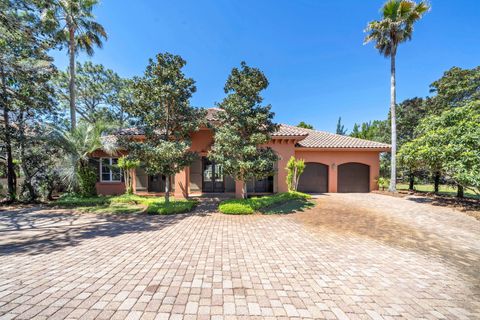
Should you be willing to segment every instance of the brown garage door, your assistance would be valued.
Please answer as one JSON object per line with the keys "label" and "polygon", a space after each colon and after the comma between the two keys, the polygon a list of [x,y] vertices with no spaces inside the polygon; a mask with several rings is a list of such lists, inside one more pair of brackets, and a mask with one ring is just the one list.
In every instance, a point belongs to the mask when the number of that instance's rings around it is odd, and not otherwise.
{"label": "brown garage door", "polygon": [[328,166],[323,164],[317,163],[306,163],[305,169],[300,178],[298,186],[298,191],[302,192],[313,193],[324,193],[328,192]]}
{"label": "brown garage door", "polygon": [[346,163],[338,166],[338,187],[336,191],[346,193],[356,193],[369,192],[369,181],[370,169],[368,165],[357,163]]}

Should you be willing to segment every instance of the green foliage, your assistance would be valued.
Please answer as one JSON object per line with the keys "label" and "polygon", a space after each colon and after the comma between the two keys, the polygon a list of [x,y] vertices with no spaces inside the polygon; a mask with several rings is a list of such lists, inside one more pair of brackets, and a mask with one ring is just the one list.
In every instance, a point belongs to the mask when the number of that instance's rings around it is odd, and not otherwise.
{"label": "green foliage", "polygon": [[153,175],[161,174],[166,176],[166,201],[169,202],[170,186],[170,176],[174,175],[193,162],[197,155],[190,150],[190,134],[198,129],[204,118],[204,111],[192,107],[189,102],[192,95],[196,90],[193,79],[186,77],[182,70],[186,63],[180,56],[166,53],[156,55],[156,60],[150,60],[143,77],[136,79],[133,85],[133,93],[136,103],[126,106],[129,113],[138,120],[139,128],[143,130],[145,137],[144,141],[124,141],[132,158],[141,159],[147,173]]}
{"label": "green foliage", "polygon": [[302,121],[296,126],[298,127],[308,129],[313,129],[315,128],[311,125],[306,123],[307,122]]}
{"label": "green foliage", "polygon": [[407,99],[397,105],[396,110],[397,138],[399,147],[406,142],[410,141],[416,137],[416,131],[415,131],[421,120],[427,116],[427,108],[428,102],[421,98],[416,97],[411,99]]}
{"label": "green foliage", "polygon": [[94,52],[94,46],[102,48],[102,40],[107,39],[107,35],[102,25],[94,20],[93,9],[97,4],[99,0],[51,0],[45,2],[42,14],[43,21],[49,31],[53,33],[55,41],[58,43],[60,48],[67,47],[69,56],[69,82],[68,87],[70,114],[70,126],[73,131],[76,126],[76,114],[77,110],[76,103],[76,77],[75,58],[80,51],[85,51],[87,55],[92,56]]}
{"label": "green foliage", "polygon": [[426,1],[420,1],[418,4],[411,0],[388,0],[383,6],[381,10],[382,16],[382,20],[370,22],[365,31],[367,35],[365,38],[364,43],[374,42],[376,47],[382,55],[390,58],[391,83],[390,88],[391,99],[390,103],[391,137],[390,186],[389,191],[395,191],[397,175],[396,161],[397,143],[396,120],[396,57],[398,47],[400,43],[410,40],[412,37],[414,24],[431,8]]}
{"label": "green foliage", "polygon": [[381,10],[382,16],[382,20],[370,22],[365,31],[368,33],[365,39],[365,43],[375,42],[375,46],[381,54],[387,57],[396,54],[397,48],[400,43],[411,40],[413,32],[413,26],[430,8],[426,1],[420,1],[418,4],[413,1],[407,0],[388,0],[383,6]]}
{"label": "green foliage", "polygon": [[150,214],[168,215],[172,214],[176,214],[188,212],[192,211],[195,207],[197,203],[195,201],[187,200],[179,200],[174,202],[164,203],[166,202],[160,203],[154,203],[148,206],[146,212]]}
{"label": "green foliage", "polygon": [[467,188],[469,187],[480,188],[480,101],[476,101],[461,107],[445,111],[440,115],[432,115],[422,120],[418,130],[418,137],[410,142],[406,143],[399,152],[399,161],[413,168],[426,167],[433,172],[439,171],[447,175],[458,184]]}
{"label": "green foliage", "polygon": [[63,155],[59,160],[58,166],[60,171],[60,175],[67,185],[70,191],[78,190],[79,181],[78,180],[77,170],[88,165],[89,155],[94,151],[103,147],[101,136],[105,130],[105,126],[100,123],[92,124],[82,122],[72,131],[53,127],[48,137],[52,144],[62,151]]}
{"label": "green foliage", "polygon": [[234,199],[222,201],[219,207],[219,211],[225,214],[250,214],[267,208],[294,200],[307,200],[311,198],[310,195],[298,192],[289,192],[287,193],[281,193],[270,196],[247,198],[249,199]]}
{"label": "green foliage", "polygon": [[286,181],[288,188],[289,191],[297,191],[299,180],[299,179],[305,168],[305,163],[303,159],[298,159],[297,161],[293,155],[289,160],[285,169],[287,170],[287,176]]}
{"label": "green foliage", "polygon": [[139,167],[140,163],[141,162],[137,159],[132,159],[131,157],[127,156],[123,156],[118,159],[118,167],[123,170],[125,179],[126,189],[126,193],[128,194],[132,194],[133,192],[133,172],[135,168]]}
{"label": "green foliage", "polygon": [[382,191],[386,189],[384,188],[387,188],[390,182],[389,179],[388,179],[384,177],[379,177],[378,179],[378,183],[379,187],[383,190]]}
{"label": "green foliage", "polygon": [[[103,122],[113,122],[122,127],[127,118],[122,106],[127,102],[123,101],[128,97],[127,93],[131,82],[128,80],[120,78],[120,76],[112,70],[106,68],[100,64],[95,64],[88,61],[82,64],[77,62],[75,71],[76,98],[75,97],[76,112],[86,121],[90,123]],[[70,70],[57,72],[54,82],[58,99],[63,108],[68,108],[70,103],[69,84]]]}
{"label": "green foliage", "polygon": [[68,193],[61,196],[52,204],[54,205],[71,208],[74,207],[95,206],[108,204],[110,199],[110,198],[105,196],[83,197],[73,193]]}
{"label": "green foliage", "polygon": [[[94,46],[102,48],[102,40],[107,39],[107,35],[103,27],[99,23],[94,20],[93,9],[98,3],[98,0],[53,0],[47,2],[47,7],[43,14],[44,22],[55,34],[55,37],[60,44],[68,47],[68,51],[77,54],[81,51],[85,51],[91,57],[94,52]],[[71,41],[71,34],[73,37],[73,44]]]}
{"label": "green foliage", "polygon": [[359,124],[355,124],[352,131],[349,135],[352,137],[369,140],[386,143],[390,141],[389,135],[390,133],[389,125],[387,120],[373,120],[375,121],[365,122],[360,125]]}
{"label": "green foliage", "polygon": [[480,100],[480,65],[472,69],[463,69],[458,67],[454,67],[445,72],[442,78],[432,83],[430,91],[437,94],[431,100],[429,104],[429,108],[432,113],[438,114],[447,109],[462,106],[473,101]]}
{"label": "green foliage", "polygon": [[[450,185],[440,185],[438,194],[445,196],[457,196],[457,187]],[[434,184],[416,184],[414,188],[416,192],[434,193]],[[465,197],[467,198],[480,199],[480,190],[467,189],[465,192]],[[409,184],[397,184],[397,190],[409,190]]]}
{"label": "green foliage", "polygon": [[346,130],[344,126],[341,122],[341,118],[340,116],[337,122],[336,130],[336,134],[342,135],[346,135],[347,129]]}
{"label": "green foliage", "polygon": [[246,198],[246,189],[245,182],[250,180],[263,178],[273,174],[278,157],[274,151],[270,148],[262,146],[268,142],[272,133],[276,131],[278,127],[273,121],[273,115],[270,105],[261,106],[263,100],[261,93],[268,85],[268,81],[264,74],[258,69],[247,66],[243,61],[240,68],[234,68],[228,78],[224,89],[228,96],[218,105],[222,111],[218,113],[218,126],[215,131],[214,144],[209,154],[212,159],[222,165],[225,173],[244,183],[242,190],[243,197]]}
{"label": "green foliage", "polygon": [[157,214],[164,215],[182,213],[192,211],[198,202],[190,200],[182,200],[166,203],[164,197],[143,197],[136,195],[106,196],[90,197],[84,197],[73,194],[65,194],[52,204],[61,207],[75,208],[77,210],[85,212],[104,213],[139,213],[143,212],[151,214]]}
{"label": "green foliage", "polygon": [[7,179],[7,198],[11,201],[16,200],[17,196],[16,183],[17,174],[13,161],[14,157],[20,158],[22,164],[21,171],[25,176],[21,196],[33,201],[37,196],[33,181],[42,167],[48,167],[42,160],[48,156],[48,152],[37,153],[39,143],[35,132],[30,132],[31,136],[25,134],[26,123],[36,128],[46,117],[46,112],[52,112],[52,91],[49,83],[51,74],[56,71],[48,52],[52,47],[52,42],[50,36],[41,21],[41,2],[25,0],[0,1],[0,85],[0,110],[2,110],[2,118],[0,129],[2,153],[5,154],[5,159]]}
{"label": "green foliage", "polygon": [[95,170],[89,166],[84,166],[80,167],[77,173],[78,177],[79,188],[79,192],[81,196],[86,197],[95,196],[96,194],[96,189],[95,185],[97,180],[97,175]]}

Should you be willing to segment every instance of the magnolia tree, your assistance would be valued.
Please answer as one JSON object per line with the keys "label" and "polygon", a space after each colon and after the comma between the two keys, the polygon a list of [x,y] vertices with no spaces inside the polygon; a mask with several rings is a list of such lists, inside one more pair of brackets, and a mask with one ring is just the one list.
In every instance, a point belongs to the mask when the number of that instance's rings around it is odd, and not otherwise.
{"label": "magnolia tree", "polygon": [[303,172],[305,168],[305,163],[303,159],[299,159],[297,160],[292,156],[288,162],[286,167],[287,173],[287,184],[289,191],[297,191],[300,177]]}
{"label": "magnolia tree", "polygon": [[190,133],[198,129],[204,116],[204,111],[192,107],[189,102],[192,95],[196,90],[193,79],[185,76],[182,70],[186,63],[180,56],[167,53],[157,54],[155,61],[151,58],[142,78],[136,79],[133,88],[134,104],[127,104],[126,109],[138,122],[138,127],[143,131],[145,138],[141,141],[129,141],[125,142],[132,158],[141,160],[145,167],[146,172],[151,175],[162,175],[166,176],[165,201],[169,202],[171,177],[190,164],[197,157],[196,153],[190,151]]}
{"label": "magnolia tree", "polygon": [[243,61],[240,68],[233,68],[224,88],[227,95],[222,102],[218,105],[223,112],[219,112],[218,116],[219,124],[215,131],[215,142],[210,152],[209,156],[222,166],[225,173],[232,176],[237,180],[242,182],[242,197],[247,198],[246,181],[267,177],[275,172],[275,168],[278,158],[275,152],[270,148],[262,146],[268,142],[272,133],[277,130],[277,126],[273,121],[274,113],[271,113],[271,105],[261,106],[263,99],[260,94],[268,85],[268,81],[264,74],[258,69],[247,66]]}

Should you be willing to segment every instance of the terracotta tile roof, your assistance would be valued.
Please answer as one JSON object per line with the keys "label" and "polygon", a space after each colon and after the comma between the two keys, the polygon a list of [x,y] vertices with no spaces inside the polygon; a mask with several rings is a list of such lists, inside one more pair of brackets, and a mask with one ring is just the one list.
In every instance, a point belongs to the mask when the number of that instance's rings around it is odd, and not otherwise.
{"label": "terracotta tile roof", "polygon": [[297,127],[288,125],[284,125],[282,124],[277,132],[273,133],[272,136],[283,136],[290,137],[288,136],[304,137],[308,136],[309,133],[304,130],[304,129]]}
{"label": "terracotta tile roof", "polygon": [[310,148],[349,148],[372,149],[382,148],[383,149],[389,149],[390,145],[383,143],[367,140],[355,138],[348,136],[339,135],[327,132],[301,128],[283,124],[281,124],[279,132],[285,132],[291,130],[300,131],[307,135],[306,137],[297,143],[297,147]]}
{"label": "terracotta tile roof", "polygon": [[[296,147],[311,148],[339,148],[378,149],[390,149],[390,145],[383,143],[355,138],[348,136],[339,135],[323,131],[301,128],[294,126],[283,124],[281,124],[278,131],[272,134],[272,137],[297,137],[299,141],[297,142]],[[141,129],[137,128],[127,128],[118,130],[112,134],[102,137],[102,140],[106,143],[115,143],[118,136],[127,135],[142,135],[143,133]],[[207,121],[216,121],[218,112],[222,110],[218,108],[208,108],[206,117]]]}
{"label": "terracotta tile roof", "polygon": [[217,120],[217,116],[218,112],[221,112],[222,110],[218,108],[210,108],[206,109],[207,113],[206,118],[207,121],[213,121]]}

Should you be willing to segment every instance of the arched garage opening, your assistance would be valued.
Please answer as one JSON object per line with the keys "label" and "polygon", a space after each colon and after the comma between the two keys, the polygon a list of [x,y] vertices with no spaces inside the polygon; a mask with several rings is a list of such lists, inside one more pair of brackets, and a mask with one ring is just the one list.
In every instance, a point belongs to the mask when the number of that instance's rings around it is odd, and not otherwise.
{"label": "arched garage opening", "polygon": [[359,163],[345,163],[338,166],[337,191],[345,193],[365,193],[370,191],[370,167],[367,165]]}
{"label": "arched garage opening", "polygon": [[308,193],[324,193],[328,192],[328,166],[320,163],[308,162],[305,167],[304,171],[300,177],[298,187],[298,191]]}

